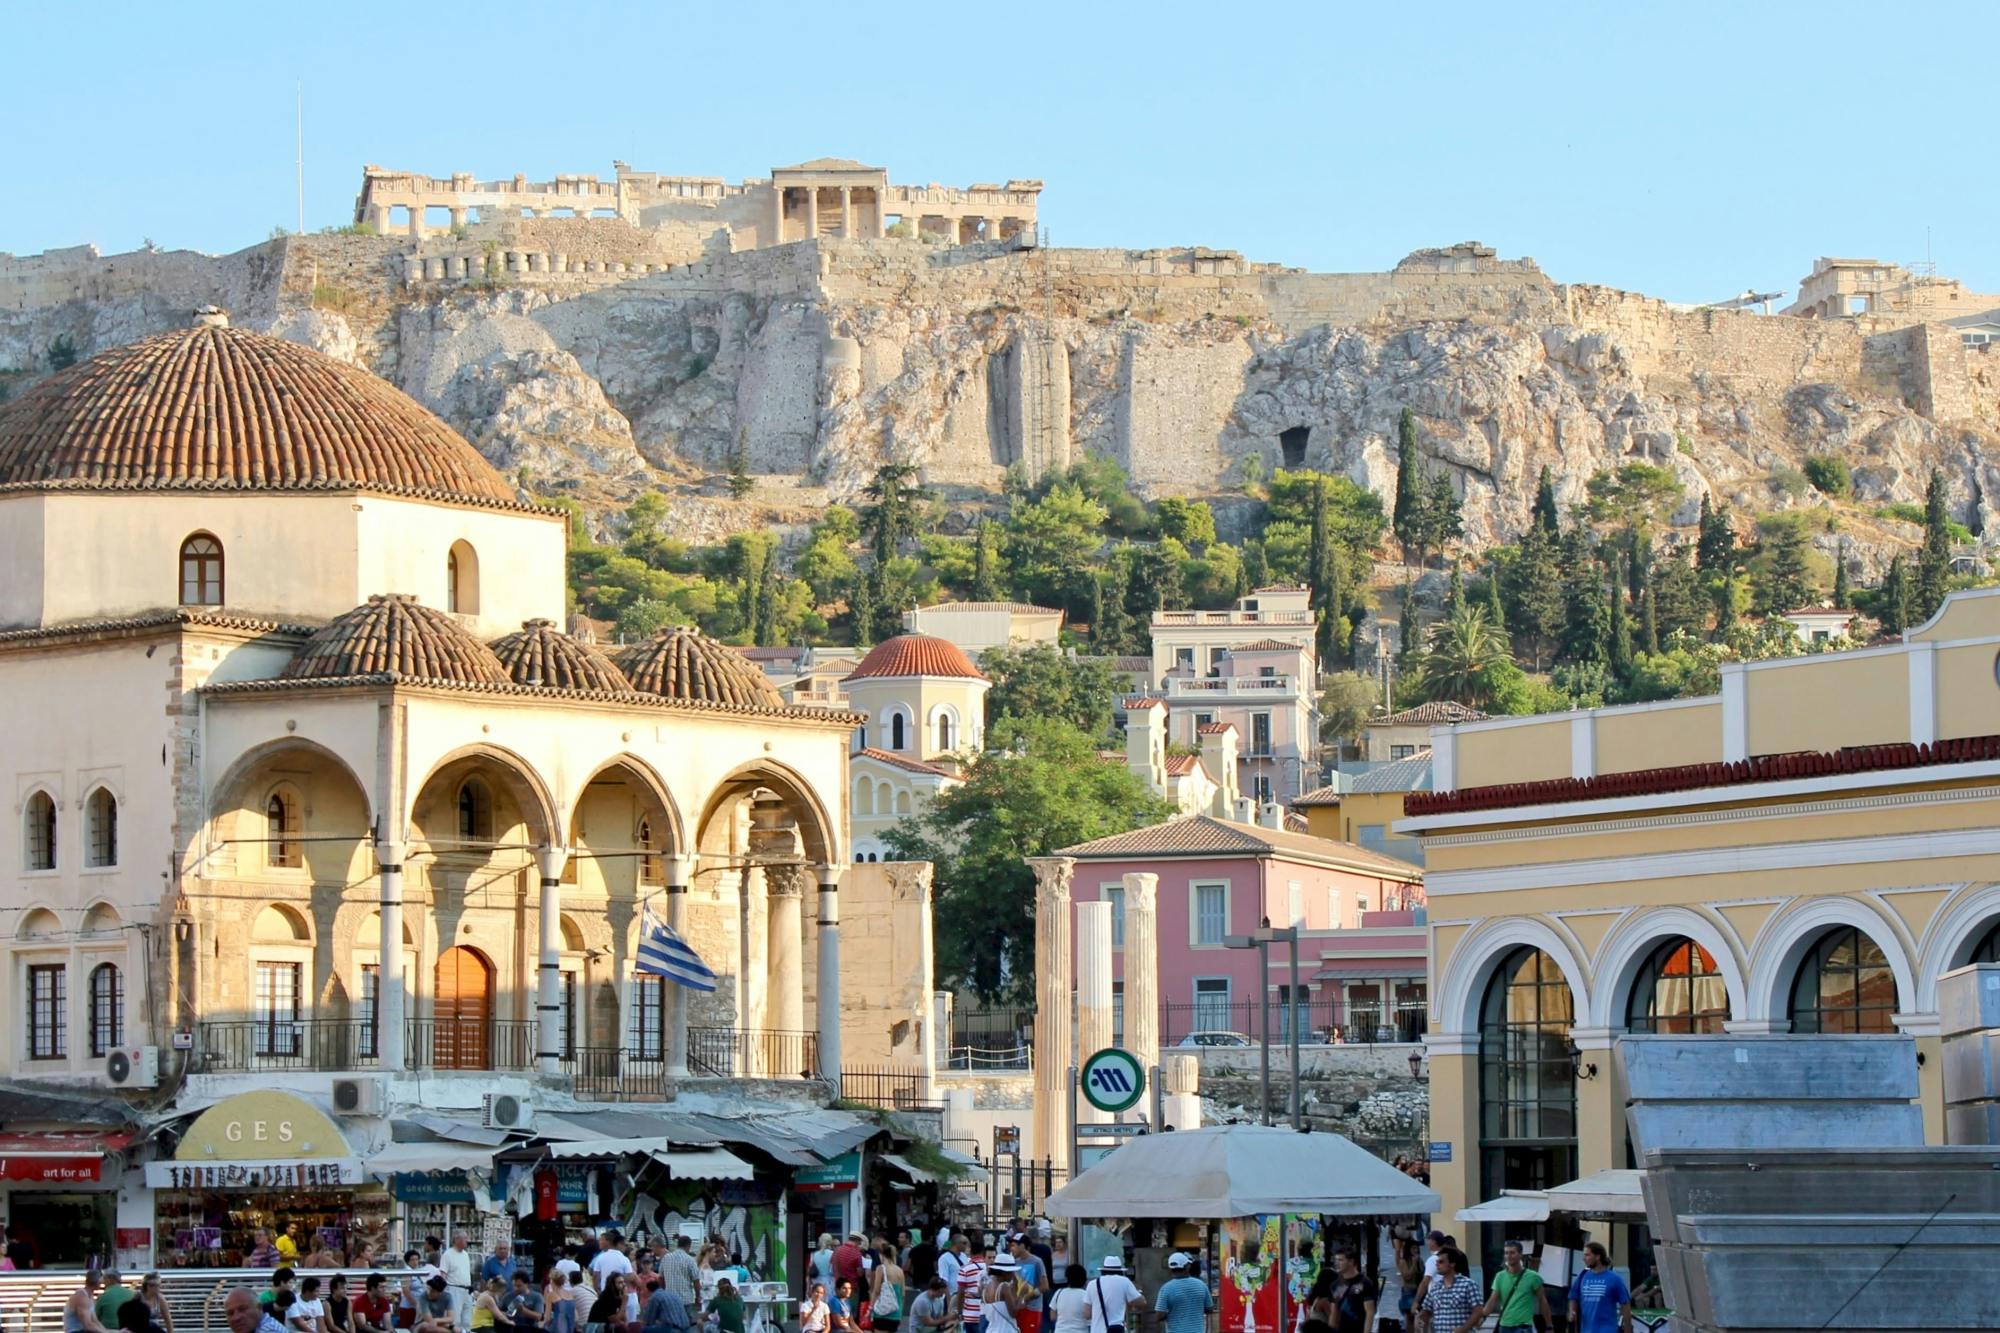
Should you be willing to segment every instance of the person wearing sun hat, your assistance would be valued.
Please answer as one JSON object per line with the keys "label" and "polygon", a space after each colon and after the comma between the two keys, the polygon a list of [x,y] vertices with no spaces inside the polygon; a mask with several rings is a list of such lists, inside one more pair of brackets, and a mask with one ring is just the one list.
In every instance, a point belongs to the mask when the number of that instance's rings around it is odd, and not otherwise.
{"label": "person wearing sun hat", "polygon": [[1021,1314],[1026,1304],[1026,1287],[1021,1277],[1019,1261],[1004,1251],[991,1260],[987,1270],[988,1275],[981,1308],[986,1321],[986,1333],[1022,1333]]}

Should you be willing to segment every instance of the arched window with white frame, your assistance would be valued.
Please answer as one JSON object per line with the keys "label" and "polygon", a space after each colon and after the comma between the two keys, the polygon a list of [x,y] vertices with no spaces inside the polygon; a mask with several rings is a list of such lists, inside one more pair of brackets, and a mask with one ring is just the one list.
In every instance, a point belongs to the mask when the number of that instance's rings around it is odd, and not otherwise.
{"label": "arched window with white frame", "polygon": [[36,790],[29,795],[24,807],[24,869],[31,871],[51,871],[57,867],[58,851],[58,810],[53,796],[45,790]]}
{"label": "arched window with white frame", "polygon": [[224,601],[224,553],[220,541],[210,533],[198,532],[186,537],[179,550],[180,604],[186,606],[221,606]]}

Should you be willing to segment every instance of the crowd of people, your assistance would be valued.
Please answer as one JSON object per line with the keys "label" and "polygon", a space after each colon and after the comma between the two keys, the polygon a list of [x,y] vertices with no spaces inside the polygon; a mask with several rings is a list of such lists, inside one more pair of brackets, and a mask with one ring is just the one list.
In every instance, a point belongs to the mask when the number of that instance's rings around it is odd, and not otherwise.
{"label": "crowd of people", "polygon": [[1565,1291],[1551,1292],[1539,1274],[1526,1266],[1523,1246],[1511,1240],[1503,1246],[1503,1265],[1489,1290],[1483,1291],[1455,1237],[1433,1229],[1420,1243],[1409,1231],[1393,1230],[1384,1235],[1388,1251],[1378,1266],[1379,1280],[1364,1271],[1358,1252],[1349,1247],[1338,1247],[1310,1293],[1298,1333],[1471,1333],[1496,1316],[1499,1333],[1528,1333],[1562,1326],[1574,1333],[1631,1333],[1632,1293],[1612,1266],[1604,1245],[1593,1241],[1583,1247],[1584,1270]]}

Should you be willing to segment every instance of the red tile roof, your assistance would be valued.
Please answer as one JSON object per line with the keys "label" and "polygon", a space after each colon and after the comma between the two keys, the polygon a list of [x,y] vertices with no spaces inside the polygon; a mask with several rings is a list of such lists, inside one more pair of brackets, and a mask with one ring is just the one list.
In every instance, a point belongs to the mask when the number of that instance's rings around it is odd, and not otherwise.
{"label": "red tile roof", "polygon": [[1124,706],[1128,711],[1132,709],[1163,708],[1167,705],[1163,699],[1156,697],[1134,697],[1126,700]]}
{"label": "red tile roof", "polygon": [[412,594],[371,595],[367,603],[339,616],[313,634],[280,673],[284,680],[325,680],[387,676],[403,679],[478,684],[510,684],[508,673],[494,652],[445,613],[420,604]]}
{"label": "red tile roof", "polygon": [[1485,720],[1489,715],[1479,710],[1454,701],[1427,701],[1404,710],[1369,720],[1368,726],[1402,725],[1447,725],[1465,722]]}
{"label": "red tile roof", "polygon": [[1167,758],[1165,768],[1168,776],[1181,777],[1190,775],[1200,767],[1199,757],[1191,755],[1172,755]]}
{"label": "red tile roof", "polygon": [[950,677],[982,680],[986,679],[962,649],[945,639],[919,634],[905,634],[887,640],[873,648],[844,680],[880,677]]}
{"label": "red tile roof", "polygon": [[1093,860],[1123,860],[1183,856],[1293,856],[1326,860],[1367,873],[1413,882],[1421,880],[1421,870],[1411,864],[1352,844],[1308,835],[1227,821],[1206,815],[1181,816],[1159,824],[1061,849],[1060,855]]}
{"label": "red tile roof", "polygon": [[874,747],[865,747],[852,752],[851,759],[868,758],[905,771],[921,774],[957,778],[958,774],[944,767]]}
{"label": "red tile roof", "polygon": [[1306,651],[1300,644],[1269,638],[1234,646],[1230,650],[1231,654],[1240,653],[1281,651],[1298,653]]}
{"label": "red tile roof", "polygon": [[1579,779],[1558,779],[1467,788],[1451,792],[1412,792],[1405,800],[1405,814],[1412,817],[1473,812],[1564,802],[1624,798],[1737,785],[2000,759],[2000,734],[1915,745],[1909,743],[1851,748],[1828,752],[1799,752],[1760,756],[1733,763],[1710,763],[1658,768]]}
{"label": "red tile roof", "polygon": [[1222,722],[1197,724],[1196,731],[1198,735],[1220,734],[1237,730],[1232,723]]}
{"label": "red tile roof", "polygon": [[687,625],[659,630],[652,639],[625,648],[614,660],[638,692],[668,697],[774,709],[787,706],[763,671],[720,642]]}
{"label": "red tile roof", "polygon": [[535,619],[524,622],[522,629],[492,641],[491,647],[514,683],[569,689],[627,692],[633,688],[623,672],[599,650],[558,631],[550,620]]}
{"label": "red tile roof", "polygon": [[126,491],[188,489],[285,491],[371,488],[491,504],[516,504],[514,487],[446,423],[383,379],[293,342],[223,326],[199,324],[114,348],[36,384],[0,410],[0,487]]}

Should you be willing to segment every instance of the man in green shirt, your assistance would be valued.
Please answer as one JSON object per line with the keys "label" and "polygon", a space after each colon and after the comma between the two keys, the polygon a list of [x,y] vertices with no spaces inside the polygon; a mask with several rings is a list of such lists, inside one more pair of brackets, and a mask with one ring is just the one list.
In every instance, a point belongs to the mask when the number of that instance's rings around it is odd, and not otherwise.
{"label": "man in green shirt", "polygon": [[100,1323],[107,1329],[118,1328],[118,1311],[128,1301],[136,1296],[136,1291],[123,1284],[119,1271],[111,1270],[106,1272],[104,1289],[95,1302],[95,1312]]}
{"label": "man in green shirt", "polygon": [[1525,1268],[1522,1247],[1518,1242],[1506,1242],[1503,1247],[1503,1271],[1496,1276],[1491,1293],[1474,1323],[1482,1322],[1497,1309],[1499,1313],[1499,1333],[1531,1333],[1539,1327],[1553,1329],[1553,1321],[1539,1273]]}

